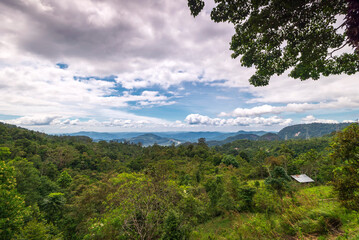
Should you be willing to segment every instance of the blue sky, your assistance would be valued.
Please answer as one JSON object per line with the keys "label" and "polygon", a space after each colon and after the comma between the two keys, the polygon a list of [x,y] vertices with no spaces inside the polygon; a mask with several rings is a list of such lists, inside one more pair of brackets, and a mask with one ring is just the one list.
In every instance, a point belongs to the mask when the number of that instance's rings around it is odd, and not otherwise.
{"label": "blue sky", "polygon": [[359,74],[323,77],[317,81],[301,81],[289,78],[287,73],[272,78],[269,86],[256,88],[247,81],[256,69],[241,67],[239,59],[232,59],[229,44],[233,31],[233,25],[222,23],[212,23],[209,14],[210,6],[195,19],[191,16],[185,1],[112,0],[98,1],[83,0],[11,1],[0,1],[0,117],[0,121],[18,125],[27,128],[52,133],[60,133],[82,131],[219,131],[262,130],[275,131],[292,124],[318,122],[333,123],[356,120],[359,116]]}

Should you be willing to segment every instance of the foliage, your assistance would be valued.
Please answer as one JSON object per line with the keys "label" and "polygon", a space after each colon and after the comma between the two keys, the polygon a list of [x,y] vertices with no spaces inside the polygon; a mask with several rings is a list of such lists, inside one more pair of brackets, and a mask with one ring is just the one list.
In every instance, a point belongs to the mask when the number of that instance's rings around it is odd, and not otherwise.
{"label": "foliage", "polygon": [[9,148],[7,147],[0,147],[0,160],[4,160],[9,157],[11,153]]}
{"label": "foliage", "polygon": [[224,164],[228,166],[231,165],[234,167],[238,168],[239,166],[239,165],[238,161],[234,157],[230,155],[227,155],[223,157],[222,162]]}
{"label": "foliage", "polygon": [[171,210],[167,213],[166,219],[165,217],[164,221],[163,230],[163,234],[161,238],[163,240],[180,240],[184,238],[185,234],[185,233],[181,228],[181,224],[180,219],[178,215],[175,211]]}
{"label": "foliage", "polygon": [[[203,239],[276,239],[329,237],[341,234],[349,239],[359,235],[359,226],[356,212],[340,207],[336,198],[330,192],[332,187],[324,186],[334,179],[332,170],[337,168],[335,176],[344,181],[347,167],[353,162],[344,159],[356,159],[357,151],[355,134],[342,133],[333,139],[331,156],[328,149],[329,137],[307,140],[299,139],[284,141],[261,141],[239,140],[220,146],[208,147],[204,138],[197,143],[174,146],[153,146],[143,147],[136,144],[100,141],[94,142],[87,138],[80,137],[50,136],[0,123],[0,146],[6,153],[1,156],[6,162],[1,162],[0,189],[1,239],[113,239]],[[306,172],[318,180],[315,187],[294,185],[296,191],[289,192],[286,170],[290,173]]]}
{"label": "foliage", "polygon": [[17,191],[25,196],[25,201],[27,205],[32,205],[40,202],[42,196],[38,189],[41,185],[41,179],[40,175],[39,170],[34,167],[32,162],[30,162],[26,159],[21,158],[17,157],[12,161],[10,161],[10,164],[15,167],[15,175],[17,183]]}
{"label": "foliage", "polygon": [[271,189],[276,191],[277,192],[279,196],[283,197],[284,193],[290,189],[289,183],[291,180],[290,178],[282,167],[278,167],[278,166],[274,168],[269,177],[265,180],[265,184]]}
{"label": "foliage", "polygon": [[19,233],[15,236],[15,239],[24,240],[31,240],[61,240],[63,239],[61,235],[62,234],[58,234],[54,233],[54,226],[52,225],[47,224],[43,222],[39,222],[35,220],[31,220],[33,221],[28,222],[25,227],[21,229]]}
{"label": "foliage", "polygon": [[152,239],[157,238],[160,234],[160,224],[165,215],[167,209],[178,200],[179,196],[177,190],[173,188],[174,186],[159,182],[155,182],[150,178],[142,174],[134,174],[123,173],[110,180],[117,188],[115,192],[108,195],[106,203],[107,207],[105,213],[102,218],[92,224],[91,228],[91,234],[86,235],[86,239],[113,239],[120,235],[122,238],[137,239]]}
{"label": "foliage", "polygon": [[69,187],[72,181],[72,177],[70,176],[66,170],[64,171],[60,174],[60,175],[57,180],[57,184],[62,188],[65,188]]}
{"label": "foliage", "polygon": [[346,27],[346,33],[348,36],[350,45],[355,48],[357,53],[359,52],[359,30],[358,32],[359,24],[359,13],[358,8],[359,10],[359,5],[358,1],[354,0],[348,0],[348,11],[346,17],[346,23],[345,21]]}
{"label": "foliage", "polygon": [[16,187],[16,181],[14,175],[14,168],[7,164],[3,161],[0,161],[0,239],[11,239],[14,234],[22,227],[24,223],[24,219],[29,215],[28,209],[25,208],[25,202],[22,196],[17,192]]}
{"label": "foliage", "polygon": [[358,187],[359,175],[358,173],[359,169],[359,126],[356,122],[340,132],[336,135],[331,146],[332,150],[331,156],[334,161],[339,162],[340,166],[335,169],[334,174],[334,182],[333,180],[334,187],[338,194],[339,198],[346,207],[353,209],[359,210],[359,185]]}
{"label": "foliage", "polygon": [[63,211],[64,203],[65,205],[66,200],[63,193],[50,193],[44,200],[42,204],[43,207],[46,212],[46,216],[48,220],[54,223],[55,222],[61,219]]}
{"label": "foliage", "polygon": [[[352,46],[358,47],[358,27],[357,23],[359,6],[353,1],[340,0],[336,1],[293,1],[289,0],[261,1],[254,0],[248,1],[215,0],[215,6],[211,12],[211,19],[216,22],[228,22],[234,25],[235,32],[231,42],[232,57],[236,58],[241,55],[241,64],[246,67],[255,66],[257,71],[248,81],[255,86],[263,86],[268,84],[271,76],[283,74],[286,70],[291,69],[289,76],[303,80],[310,78],[316,80],[322,75],[338,74],[342,73],[353,74],[359,70],[359,54],[353,53],[333,54],[338,50],[342,48],[350,42]],[[197,16],[204,6],[204,0],[189,0],[188,2],[192,15]],[[346,22],[340,23],[338,28],[334,27],[338,20],[337,15],[347,15]],[[347,29],[343,32],[337,30],[346,24]]]}

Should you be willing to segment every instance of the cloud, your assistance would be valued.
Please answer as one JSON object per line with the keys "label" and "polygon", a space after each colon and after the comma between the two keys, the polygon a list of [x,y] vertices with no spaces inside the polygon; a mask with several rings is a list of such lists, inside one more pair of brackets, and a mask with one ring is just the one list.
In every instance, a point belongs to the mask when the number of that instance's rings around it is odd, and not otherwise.
{"label": "cloud", "polygon": [[232,98],[225,96],[216,96],[216,99],[221,100],[229,100]]}
{"label": "cloud", "polygon": [[258,117],[253,118],[245,117],[241,117],[225,119],[221,118],[212,118],[198,114],[190,114],[185,118],[185,122],[186,122],[191,125],[199,125],[222,126],[241,126],[258,125],[263,126],[281,125],[285,126],[290,124],[293,121],[290,119],[284,119],[280,118],[277,116],[273,116],[268,118]]}
{"label": "cloud", "polygon": [[313,110],[328,109],[342,109],[347,108],[354,109],[359,107],[359,98],[357,102],[352,100],[346,97],[341,97],[337,99],[332,101],[313,103],[290,103],[284,106],[274,106],[266,104],[258,106],[251,108],[237,108],[231,112],[225,113],[227,112],[222,112],[217,116],[222,117],[234,117],[255,116],[259,116],[267,114],[277,114],[293,112],[296,113],[304,112]]}
{"label": "cloud", "polygon": [[26,125],[24,126],[31,125],[50,125],[55,119],[60,118],[57,116],[24,116],[26,117],[21,117],[16,119],[10,120],[5,121],[10,124],[21,125]]}
{"label": "cloud", "polygon": [[153,106],[160,105],[166,105],[175,103],[169,97],[162,95],[157,91],[150,91],[146,90],[137,94],[127,91],[120,92],[115,89],[117,83],[92,79],[84,80],[75,80],[73,77],[75,73],[68,70],[60,69],[53,65],[47,64],[43,64],[40,66],[19,66],[15,68],[9,67],[4,67],[0,73],[0,110],[2,114],[15,115],[40,115],[47,114],[67,116],[88,117],[96,114],[97,111],[104,108],[121,108],[125,109],[131,103],[135,103],[137,107]]}
{"label": "cloud", "polygon": [[237,108],[233,111],[229,113],[222,112],[218,115],[221,117],[231,116],[236,117],[253,116],[266,114],[271,113],[279,113],[281,112],[278,107],[274,107],[269,105],[261,105],[263,106],[259,106],[251,108]]}
{"label": "cloud", "polygon": [[313,116],[313,115],[309,115],[304,118],[302,118],[302,122],[306,124],[313,123],[329,123],[334,124],[339,123],[338,121],[334,120],[322,119],[318,119]]}
{"label": "cloud", "polygon": [[[158,127],[162,130],[166,127],[219,126],[241,126],[281,124],[288,124],[287,120],[276,116],[264,118],[262,116],[268,114],[276,115],[288,112],[303,112],[324,109],[359,109],[358,74],[350,76],[343,75],[327,77],[317,81],[301,81],[288,78],[286,74],[273,77],[269,86],[260,88],[249,86],[248,79],[254,73],[254,69],[241,67],[239,59],[232,59],[228,44],[234,31],[233,26],[226,23],[212,23],[209,11],[204,11],[196,19],[191,16],[186,1],[148,0],[109,0],[97,1],[85,0],[39,1],[1,0],[0,5],[0,107],[0,114],[21,116],[25,119],[12,120],[21,123],[38,123],[29,119],[47,116],[62,116],[49,121],[42,122],[53,128],[58,127],[77,129],[86,128],[115,128]],[[190,112],[199,112],[198,107],[192,105],[193,96],[186,86],[188,82],[208,87],[215,87],[219,91],[212,97],[227,104],[229,99],[243,103],[219,110],[209,104],[208,109],[203,109],[203,115],[193,116],[186,122],[173,122],[173,118],[163,114],[152,117],[142,116],[140,109],[172,105],[173,112],[186,107],[183,118]],[[88,76],[107,77],[115,76],[112,82],[92,78]],[[205,114],[214,114],[225,110],[216,118],[205,117]],[[223,88],[240,93],[227,96],[228,91],[221,92]],[[173,88],[181,92],[180,96],[172,92]],[[186,102],[181,102],[181,98],[186,98]],[[249,108],[244,105],[249,104],[254,107]]]}
{"label": "cloud", "polygon": [[[122,75],[119,80],[134,76],[139,72],[142,78],[147,78],[146,73],[151,73],[160,68],[159,77],[171,76],[165,80],[174,84],[186,74],[172,74],[170,65],[177,66],[187,73],[204,73],[203,79],[221,79],[233,77],[247,83],[246,78],[239,74],[242,68],[238,67],[239,62],[231,59],[228,45],[234,28],[227,24],[217,24],[212,22],[208,13],[203,13],[195,19],[191,16],[186,2],[159,0],[155,2],[144,0],[116,0],[96,1],[82,0],[74,1],[68,0],[58,1],[52,0],[31,2],[6,0],[0,2],[0,19],[2,23],[0,41],[5,44],[1,50],[8,53],[13,59],[26,57],[49,60],[53,62],[66,62],[70,68],[75,69],[83,75],[107,75],[111,74]],[[156,84],[157,80],[151,76],[141,84],[147,83]],[[198,75],[187,74],[195,80]],[[129,88],[137,85],[128,83]],[[130,78],[131,83],[137,78]],[[233,71],[235,65],[237,69]]]}
{"label": "cloud", "polygon": [[320,102],[338,102],[337,107],[342,107],[347,105],[352,106],[353,102],[357,108],[359,102],[359,98],[357,91],[359,74],[349,75],[332,75],[328,77],[323,77],[319,80],[315,81],[311,80],[301,81],[287,77],[285,72],[282,76],[275,76],[267,87],[257,88],[251,86],[243,90],[253,95],[253,98],[248,101],[248,103],[297,103]]}

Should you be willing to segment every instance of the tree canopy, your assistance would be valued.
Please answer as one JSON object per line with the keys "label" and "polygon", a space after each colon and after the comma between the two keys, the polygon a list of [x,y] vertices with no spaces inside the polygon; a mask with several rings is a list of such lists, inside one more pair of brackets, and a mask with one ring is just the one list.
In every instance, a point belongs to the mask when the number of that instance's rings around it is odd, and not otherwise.
{"label": "tree canopy", "polygon": [[[234,25],[235,33],[230,44],[233,59],[241,56],[241,66],[250,67],[255,66],[256,72],[249,80],[253,86],[264,86],[269,84],[270,78],[274,75],[282,75],[286,70],[290,70],[289,77],[304,80],[311,79],[316,80],[323,76],[345,73],[350,75],[359,71],[359,2],[355,0],[303,0],[299,1],[285,0],[215,0],[215,6],[211,12],[211,19],[216,22],[228,22]],[[202,10],[205,4],[203,0],[188,0],[188,5],[193,16],[197,16]],[[352,47],[352,52],[345,52],[339,51],[348,45]]]}

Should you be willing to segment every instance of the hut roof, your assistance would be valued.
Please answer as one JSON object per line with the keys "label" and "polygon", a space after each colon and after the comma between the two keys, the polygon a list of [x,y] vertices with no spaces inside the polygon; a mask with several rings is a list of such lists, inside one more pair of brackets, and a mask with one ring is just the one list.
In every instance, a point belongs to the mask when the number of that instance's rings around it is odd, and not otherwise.
{"label": "hut roof", "polygon": [[301,183],[307,183],[314,182],[314,180],[309,177],[305,174],[301,174],[299,175],[291,175],[292,178]]}

